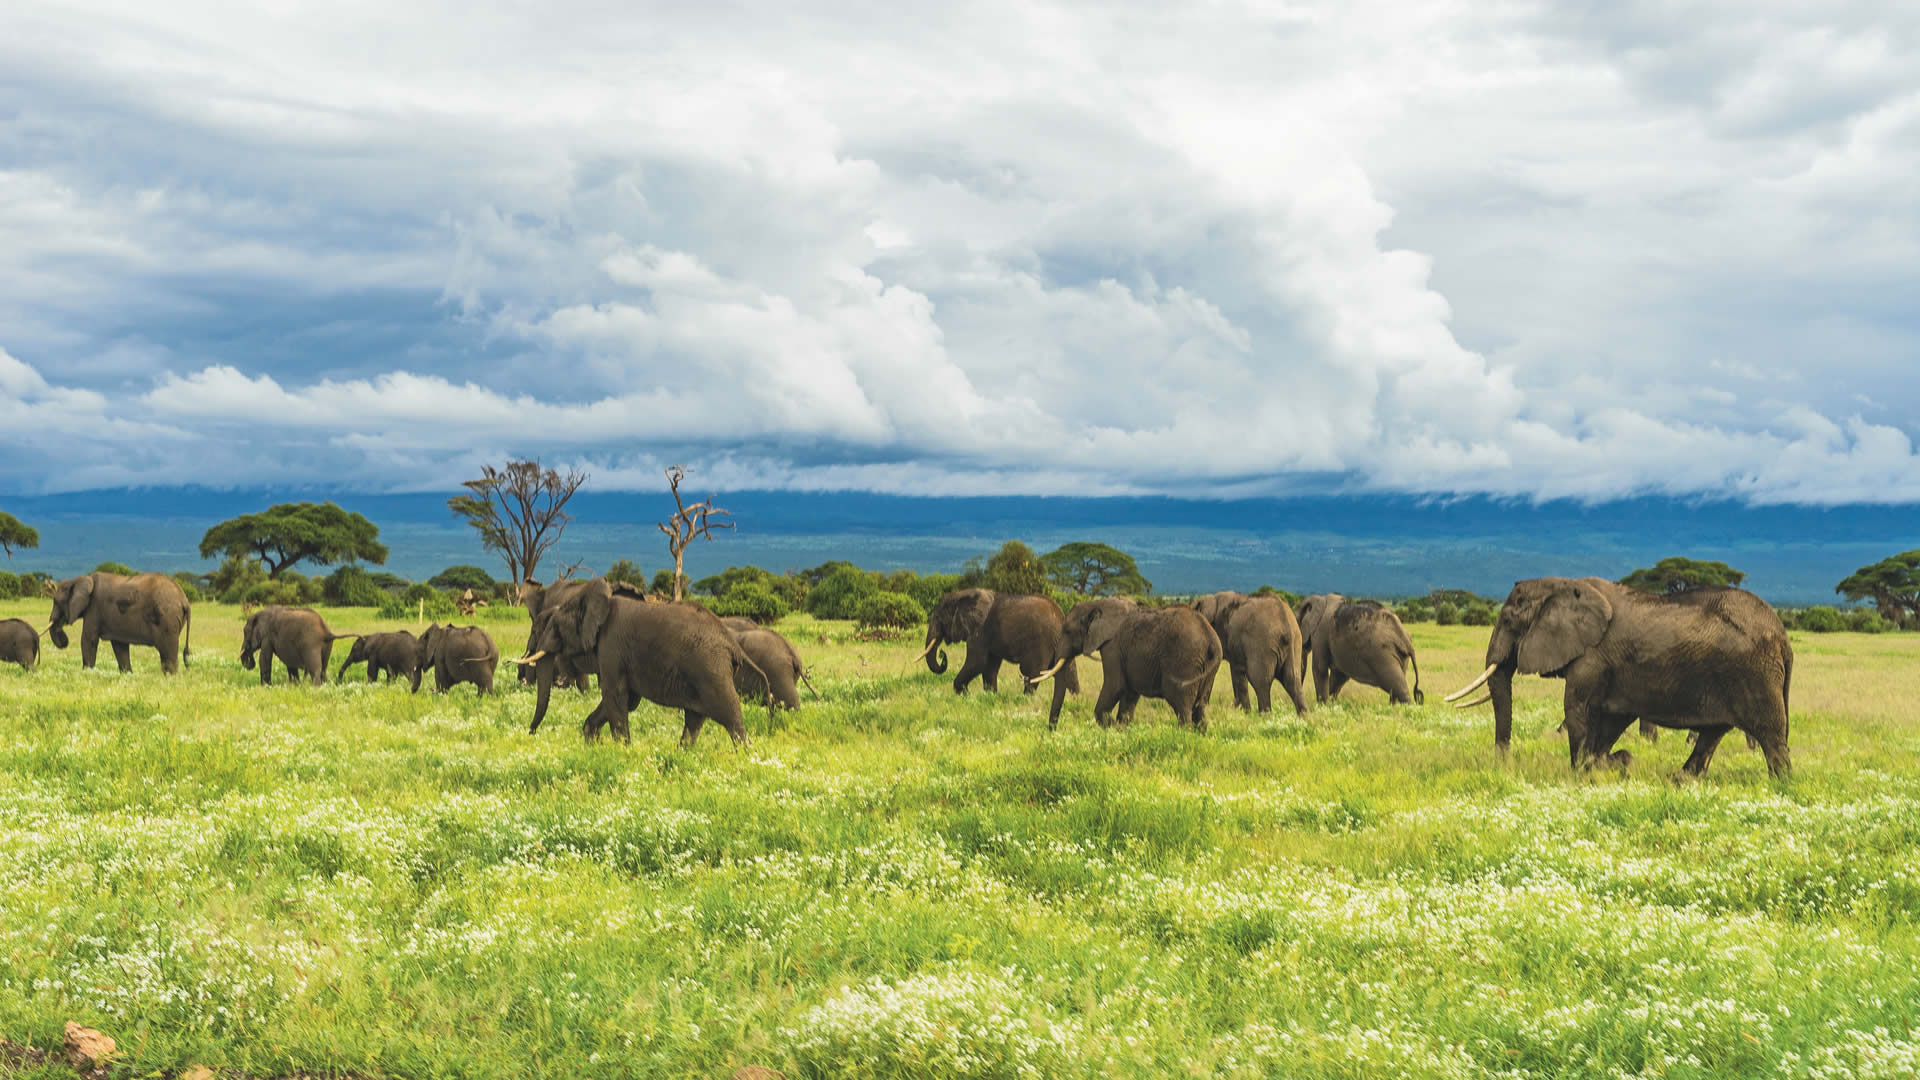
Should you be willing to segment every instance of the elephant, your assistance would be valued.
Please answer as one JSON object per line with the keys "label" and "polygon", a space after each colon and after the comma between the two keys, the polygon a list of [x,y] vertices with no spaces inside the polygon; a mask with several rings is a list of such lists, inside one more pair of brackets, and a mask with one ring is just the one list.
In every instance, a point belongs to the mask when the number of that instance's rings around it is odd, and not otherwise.
{"label": "elephant", "polygon": [[72,622],[82,622],[81,654],[83,668],[94,668],[100,639],[111,643],[120,672],[131,672],[130,647],[136,645],[156,647],[164,674],[177,674],[182,662],[190,660],[191,607],[182,587],[171,578],[159,573],[141,573],[130,577],[101,571],[61,581],[55,589],[48,635],[55,648],[66,649],[69,639],[63,627]]}
{"label": "elephant", "polygon": [[743,700],[766,701],[770,709],[779,706],[797,710],[800,704],[798,685],[803,682],[812,693],[819,696],[807,675],[802,659],[790,641],[775,631],[756,627],[743,631],[732,630],[729,624],[729,629],[753,663],[772,683],[770,694],[768,684],[745,667],[736,673],[736,689]]}
{"label": "elephant", "polygon": [[[431,624],[419,640],[419,672],[434,671],[435,692],[444,694],[457,684],[472,683],[481,696],[492,692],[499,653],[491,637],[480,627]],[[412,690],[417,691],[419,682],[416,676]]]}
{"label": "elephant", "polygon": [[408,680],[412,690],[417,691],[422,673],[420,640],[408,630],[363,635],[353,642],[348,655],[336,675],[336,680],[344,679],[347,669],[360,662],[366,663],[368,683],[377,682],[384,671],[389,684],[398,675]]}
{"label": "elephant", "polygon": [[1194,608],[1183,606],[1146,610],[1128,598],[1104,598],[1078,603],[1065,619],[1061,634],[1062,657],[1051,670],[1029,679],[1030,685],[1045,679],[1080,655],[1097,653],[1102,661],[1103,683],[1093,711],[1097,724],[1109,726],[1113,709],[1118,705],[1120,723],[1129,723],[1140,697],[1165,699],[1181,725],[1206,731],[1206,709],[1224,652],[1220,639],[1209,622]]}
{"label": "elephant", "polygon": [[721,622],[729,631],[738,634],[760,629],[760,624],[750,618],[742,616],[719,616]]}
{"label": "elephant", "polygon": [[[1394,704],[1424,704],[1424,693],[1420,690],[1418,661],[1406,629],[1394,612],[1372,601],[1352,601],[1338,594],[1319,594],[1302,599],[1297,613],[1305,650],[1310,655],[1317,702],[1324,703],[1337,696],[1349,680],[1385,690]],[[1411,689],[1406,678],[1406,666],[1411,662],[1413,674]]]}
{"label": "elephant", "polygon": [[1232,683],[1235,706],[1243,710],[1250,709],[1248,688],[1251,681],[1261,714],[1271,712],[1271,685],[1277,677],[1300,716],[1308,712],[1303,692],[1303,635],[1292,610],[1279,596],[1250,596],[1230,591],[1197,598],[1191,606],[1206,618],[1221,640]]}
{"label": "elephant", "polygon": [[977,676],[988,691],[996,691],[1000,664],[1010,660],[1018,665],[1023,676],[1023,692],[1032,693],[1039,672],[1057,669],[1056,698],[1063,692],[1079,693],[1080,687],[1076,669],[1070,661],[1061,672],[1055,662],[1061,660],[1060,635],[1065,615],[1053,600],[1045,596],[998,593],[981,587],[948,592],[930,613],[923,652],[919,657],[934,674],[945,674],[948,664],[944,643],[958,641],[967,644],[966,658],[954,681],[955,693],[963,693]]}
{"label": "elephant", "polygon": [[248,670],[255,669],[257,653],[261,685],[270,685],[275,657],[286,665],[291,681],[297,682],[304,673],[316,685],[325,684],[333,641],[360,636],[356,634],[334,634],[320,615],[310,609],[269,605],[250,615],[243,627],[241,663]]}
{"label": "elephant", "polygon": [[1683,773],[1703,776],[1722,737],[1738,728],[1758,744],[1773,777],[1790,776],[1789,702],[1794,650],[1774,609],[1754,594],[1740,589],[1702,589],[1671,596],[1653,595],[1600,578],[1531,578],[1514,584],[1491,634],[1483,674],[1447,699],[1454,702],[1485,685],[1488,694],[1462,708],[1493,702],[1496,748],[1505,754],[1512,734],[1512,680],[1515,672],[1564,679],[1563,710],[1571,764],[1578,768],[1602,758],[1625,766],[1632,755],[1611,748],[1634,719],[1698,733]]}
{"label": "elephant", "polygon": [[[530,580],[521,585],[520,598],[529,613],[530,623],[537,623],[542,612],[549,606],[567,600],[588,583],[584,580],[561,580],[547,587]],[[553,687],[572,687],[582,694],[588,690],[591,672],[575,669],[566,658],[554,657],[549,669],[544,689],[537,689],[536,724],[544,717]],[[519,682],[540,685],[543,676],[539,665],[517,665]],[[626,593],[633,596],[637,591],[629,588]]]}
{"label": "elephant", "polygon": [[30,670],[38,663],[40,634],[25,620],[15,618],[0,621],[0,663],[18,663],[23,670]]}
{"label": "elephant", "polygon": [[[768,682],[735,638],[712,613],[693,604],[650,603],[597,577],[562,601],[545,606],[529,637],[530,654],[515,661],[524,667],[557,655],[578,669],[598,672],[602,699],[583,721],[583,738],[592,742],[607,725],[624,742],[631,742],[628,717],[642,699],[683,711],[682,746],[693,747],[706,720],[712,718],[726,728],[737,746],[748,743],[736,682],[743,668]],[[529,732],[537,731],[541,718],[537,713]]]}

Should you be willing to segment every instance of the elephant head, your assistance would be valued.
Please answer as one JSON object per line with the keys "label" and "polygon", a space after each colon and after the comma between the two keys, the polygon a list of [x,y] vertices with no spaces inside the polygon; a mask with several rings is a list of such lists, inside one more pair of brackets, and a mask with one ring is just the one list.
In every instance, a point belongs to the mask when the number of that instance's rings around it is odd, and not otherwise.
{"label": "elephant head", "polygon": [[65,624],[82,621],[92,601],[95,585],[95,576],[84,575],[60,582],[54,592],[48,632],[49,639],[57,648],[64,649],[69,645],[69,638],[64,629]]}
{"label": "elephant head", "polygon": [[1486,685],[1488,697],[1469,703],[1473,706],[1490,699],[1494,707],[1496,745],[1504,752],[1510,740],[1512,721],[1512,680],[1515,673],[1557,676],[1605,637],[1614,612],[1603,579],[1540,578],[1517,582],[1505,602],[1489,640],[1485,670],[1475,681],[1446,699],[1452,702]]}
{"label": "elephant head", "polygon": [[1224,640],[1227,634],[1227,624],[1233,614],[1252,597],[1238,592],[1226,591],[1199,597],[1190,605],[1197,611],[1213,626],[1217,634]]}
{"label": "elephant head", "polygon": [[253,671],[256,666],[255,654],[264,644],[262,640],[266,623],[279,608],[270,606],[254,613],[248,617],[243,627],[242,649],[240,660],[244,669]]}
{"label": "elephant head", "polygon": [[1313,643],[1325,632],[1331,630],[1333,614],[1346,602],[1342,594],[1319,594],[1302,598],[1296,611],[1297,620],[1301,629],[1302,639],[1310,652]]}
{"label": "elephant head", "polygon": [[[594,654],[610,611],[615,590],[603,578],[596,578],[541,607],[530,628],[527,656],[517,659],[516,664],[534,669],[537,705],[528,731],[537,733],[550,704],[552,690],[560,670],[560,658]],[[583,668],[591,673],[596,665]],[[423,657],[427,655],[423,643]]]}
{"label": "elephant head", "polygon": [[983,627],[995,599],[995,593],[989,589],[975,588],[954,591],[945,595],[929,616],[924,649],[919,659],[924,659],[929,670],[935,674],[944,674],[948,668],[947,654],[942,645],[948,642],[966,642]]}
{"label": "elephant head", "polygon": [[1067,615],[1061,630],[1063,658],[1070,660],[1078,656],[1098,653],[1112,638],[1122,624],[1139,610],[1137,603],[1128,597],[1107,597],[1078,603]]}

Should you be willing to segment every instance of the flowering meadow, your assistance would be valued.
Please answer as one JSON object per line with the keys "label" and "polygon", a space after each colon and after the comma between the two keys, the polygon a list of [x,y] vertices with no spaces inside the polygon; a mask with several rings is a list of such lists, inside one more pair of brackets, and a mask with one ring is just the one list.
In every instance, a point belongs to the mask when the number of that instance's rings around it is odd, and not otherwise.
{"label": "flowering meadow", "polygon": [[[493,699],[383,685],[261,686],[238,665],[238,610],[198,605],[189,672],[163,679],[152,650],[134,650],[135,674],[80,670],[77,648],[46,651],[39,671],[0,668],[0,1039],[52,1049],[71,1019],[115,1036],[129,1075],[170,1075],[198,1063],[230,1076],[508,1077],[722,1077],[747,1064],[818,1078],[1040,1077],[1914,1077],[1920,1069],[1920,738],[1920,635],[1798,636],[1793,703],[1794,779],[1776,784],[1737,734],[1725,741],[1705,781],[1676,782],[1685,738],[1625,736],[1632,767],[1577,775],[1568,770],[1555,681],[1522,679],[1512,757],[1495,757],[1487,711],[1456,712],[1438,699],[1479,672],[1485,629],[1413,625],[1429,705],[1399,710],[1362,686],[1303,718],[1238,713],[1220,676],[1208,735],[1176,730],[1163,703],[1143,701],[1131,729],[1095,728],[1089,698],[1071,699],[1058,732],[1046,731],[1044,695],[1022,696],[1011,668],[999,692],[964,695],[911,662],[917,642],[860,642],[848,624],[785,620],[823,695],[795,715],[748,707],[752,746],[738,751],[712,726],[694,750],[678,749],[679,714],[643,705],[631,744],[582,745],[576,724],[594,699],[562,693],[540,734],[527,735],[533,694],[507,677]],[[389,629],[367,610],[327,610],[336,631]],[[495,622],[502,655],[519,653],[526,624]],[[0,604],[0,613],[45,623],[40,601]]]}

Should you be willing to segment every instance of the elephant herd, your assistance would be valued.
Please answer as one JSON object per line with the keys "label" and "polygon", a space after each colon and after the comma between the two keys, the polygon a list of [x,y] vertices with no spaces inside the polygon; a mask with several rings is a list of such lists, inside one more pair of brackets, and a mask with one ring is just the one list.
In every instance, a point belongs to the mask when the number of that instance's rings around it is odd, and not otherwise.
{"label": "elephant herd", "polygon": [[[1405,628],[1390,608],[1336,594],[1309,595],[1294,608],[1278,595],[1211,594],[1180,606],[1150,607],[1120,596],[1085,600],[1065,612],[1049,597],[961,588],[944,596],[929,614],[921,659],[935,675],[948,671],[948,644],[967,648],[952,687],[964,694],[975,679],[994,692],[1003,663],[1018,666],[1026,694],[1052,680],[1049,728],[1056,727],[1067,694],[1080,692],[1076,658],[1098,658],[1103,680],[1093,711],[1097,724],[1127,723],[1141,698],[1165,700],[1180,725],[1203,731],[1218,668],[1228,666],[1235,706],[1269,712],[1276,681],[1299,714],[1307,713],[1307,673],[1322,704],[1351,682],[1378,687],[1396,704],[1422,704],[1417,657]],[[1486,691],[1459,709],[1492,703],[1496,746],[1504,753],[1511,738],[1515,673],[1564,680],[1563,724],[1573,765],[1631,759],[1613,746],[1631,724],[1689,730],[1696,742],[1683,770],[1702,775],[1725,734],[1740,729],[1777,777],[1789,774],[1788,703],[1794,653],[1772,607],[1745,590],[1716,588],[1658,597],[1598,578],[1540,578],[1517,583],[1501,609],[1488,642],[1485,671],[1447,701]],[[588,740],[605,730],[630,741],[628,718],[642,699],[683,712],[682,744],[692,745],[707,720],[717,721],[738,744],[746,742],[741,699],[798,709],[800,685],[813,688],[798,652],[787,638],[744,619],[722,619],[696,604],[661,602],[629,586],[594,579],[522,587],[531,622],[526,655],[512,661],[537,691],[530,732],[540,728],[556,686],[582,690],[597,677],[601,698],[582,724]],[[423,633],[336,634],[313,610],[272,606],[251,614],[243,631],[242,664],[269,683],[275,658],[297,679],[325,682],[333,641],[354,640],[337,676],[364,662],[370,680],[403,678],[415,692],[427,670],[441,693],[463,682],[490,694],[500,653],[481,628],[432,625]],[[167,674],[188,658],[192,611],[180,586],[165,575],[93,573],[58,583],[49,628],[38,632],[19,619],[0,622],[0,661],[34,666],[43,632],[60,649],[69,645],[65,627],[79,622],[83,665],[93,667],[100,640],[110,643],[121,671],[130,671],[130,646],[154,647]]]}

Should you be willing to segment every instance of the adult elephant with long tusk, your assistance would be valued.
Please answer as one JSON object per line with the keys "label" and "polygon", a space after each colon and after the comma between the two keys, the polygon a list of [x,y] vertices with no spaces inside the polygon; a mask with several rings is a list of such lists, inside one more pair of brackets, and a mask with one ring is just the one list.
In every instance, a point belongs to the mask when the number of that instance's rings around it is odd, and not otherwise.
{"label": "adult elephant with long tusk", "polygon": [[[528,655],[515,663],[536,664],[551,657],[598,674],[601,700],[583,723],[583,736],[591,742],[607,725],[624,741],[630,741],[628,716],[642,699],[684,712],[683,745],[692,746],[708,718],[722,723],[737,745],[748,742],[735,682],[743,668],[766,681],[734,637],[710,611],[687,603],[649,603],[618,590],[603,579],[594,579],[563,602],[546,606],[530,633]],[[539,728],[538,716],[529,731]]]}
{"label": "adult elephant with long tusk", "polygon": [[1636,717],[1664,727],[1694,730],[1699,738],[1683,768],[1688,775],[1703,775],[1722,736],[1738,728],[1758,744],[1773,776],[1790,774],[1788,707],[1793,655],[1785,629],[1769,604],[1740,589],[1704,589],[1672,596],[1655,596],[1599,578],[1543,578],[1517,582],[1505,603],[1490,638],[1483,674],[1446,700],[1457,702],[1485,685],[1487,695],[1460,708],[1491,701],[1495,711],[1495,746],[1506,752],[1512,729],[1512,678],[1516,672],[1565,679],[1564,720],[1571,762],[1577,766],[1605,757],[1625,765],[1631,756],[1610,749]]}
{"label": "adult elephant with long tusk", "polygon": [[934,674],[943,674],[949,669],[944,644],[957,641],[966,644],[966,657],[954,680],[955,693],[963,693],[977,676],[988,691],[996,691],[1000,665],[1010,660],[1019,666],[1023,677],[1023,692],[1032,693],[1038,674],[1054,670],[1062,689],[1055,694],[1080,691],[1079,681],[1073,663],[1057,666],[1062,657],[1060,637],[1066,614],[1047,596],[1001,593],[979,587],[948,592],[930,613],[923,652],[918,656]]}

